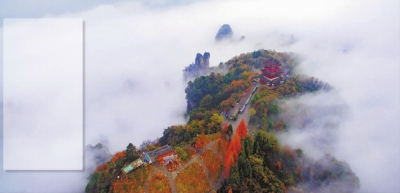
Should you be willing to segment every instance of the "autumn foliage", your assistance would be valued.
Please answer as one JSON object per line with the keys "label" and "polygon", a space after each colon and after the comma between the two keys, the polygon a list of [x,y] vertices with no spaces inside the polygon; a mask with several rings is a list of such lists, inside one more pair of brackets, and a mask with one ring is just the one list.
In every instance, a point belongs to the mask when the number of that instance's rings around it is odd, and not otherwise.
{"label": "autumn foliage", "polygon": [[304,170],[300,167],[296,167],[295,172],[297,174],[302,174],[300,173]]}
{"label": "autumn foliage", "polygon": [[196,152],[192,147],[188,147],[190,148],[186,148],[183,150],[187,153],[188,159],[187,158],[186,162],[184,160],[184,163],[186,163],[197,153]]}
{"label": "autumn foliage", "polygon": [[207,141],[205,145],[210,142],[214,141],[221,138],[221,133],[217,132],[219,133],[210,134],[206,135],[206,137]]}
{"label": "autumn foliage", "polygon": [[108,170],[109,167],[108,166],[106,163],[102,163],[104,164],[100,164],[100,165],[96,167],[95,172],[101,171]]}
{"label": "autumn foliage", "polygon": [[281,162],[277,161],[276,164],[277,168],[280,169],[281,169]]}
{"label": "autumn foliage", "polygon": [[227,140],[222,139],[218,139],[216,143],[214,145],[214,149],[216,149],[220,155],[225,156],[225,155],[227,152],[230,142]]}
{"label": "autumn foliage", "polygon": [[225,123],[223,126],[222,133],[226,133],[228,129],[228,124]]}
{"label": "autumn foliage", "polygon": [[177,192],[181,192],[200,193],[209,192],[211,188],[210,187],[208,183],[207,178],[204,171],[201,166],[197,163],[193,163],[186,168],[178,173],[175,179],[174,179]]}
{"label": "autumn foliage", "polygon": [[141,192],[145,192],[145,183],[152,168],[151,166],[147,167],[143,167],[138,169],[134,172],[132,172],[126,175],[122,175],[120,179],[112,182],[111,187],[112,185],[113,192],[124,193]]}
{"label": "autumn foliage", "polygon": [[226,138],[228,135],[227,130],[228,132],[228,126],[229,128],[228,124],[225,123],[222,128],[221,136],[220,134],[221,139]]}
{"label": "autumn foliage", "polygon": [[229,175],[231,168],[235,163],[236,160],[238,160],[239,154],[241,150],[241,139],[247,137],[247,128],[243,119],[242,119],[235,132],[232,140],[229,145],[227,152],[224,158],[224,164],[225,168],[224,175],[225,177],[229,177]]}
{"label": "autumn foliage", "polygon": [[222,160],[210,149],[206,149],[202,154],[201,156],[202,160],[208,171],[212,180],[217,181],[218,178],[222,168],[221,166],[222,164]]}
{"label": "autumn foliage", "polygon": [[236,131],[238,134],[240,138],[244,138],[247,137],[247,127],[246,127],[244,119],[242,119],[236,130]]}
{"label": "autumn foliage", "polygon": [[196,142],[195,147],[197,148],[201,148],[206,145],[207,141],[207,139],[204,133],[202,133]]}
{"label": "autumn foliage", "polygon": [[240,139],[237,134],[235,134],[233,140],[231,141],[224,159],[225,172],[224,173],[225,177],[228,177],[230,172],[231,167],[232,167],[237,159],[241,149],[240,144]]}
{"label": "autumn foliage", "polygon": [[114,162],[118,161],[119,159],[125,157],[125,151],[123,151],[116,153],[116,154],[111,161]]}
{"label": "autumn foliage", "polygon": [[[231,145],[230,145],[232,149],[231,148],[232,156],[233,154],[235,160],[237,160],[239,156],[239,154],[241,150],[241,139],[237,133],[236,135],[234,135],[232,142],[231,140]],[[228,149],[229,151],[229,148]]]}
{"label": "autumn foliage", "polygon": [[287,191],[285,186],[282,182],[280,185],[280,186],[284,193],[288,192]]}
{"label": "autumn foliage", "polygon": [[296,154],[296,152],[291,149],[288,145],[285,145],[283,148],[283,152],[288,155],[292,157],[294,157]]}
{"label": "autumn foliage", "polygon": [[225,165],[224,176],[225,178],[229,177],[230,171],[230,170],[234,164],[235,161],[233,157],[233,153],[232,151],[228,151],[226,154],[226,156],[224,158],[224,167]]}
{"label": "autumn foliage", "polygon": [[149,188],[149,192],[152,193],[171,193],[172,191],[170,186],[169,179],[165,176],[162,174],[154,174],[151,179],[150,181]]}

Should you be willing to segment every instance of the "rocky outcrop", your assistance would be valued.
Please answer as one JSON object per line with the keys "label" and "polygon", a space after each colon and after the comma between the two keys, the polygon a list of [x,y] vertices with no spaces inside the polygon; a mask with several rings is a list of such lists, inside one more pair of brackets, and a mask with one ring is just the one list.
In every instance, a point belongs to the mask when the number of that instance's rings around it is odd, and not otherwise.
{"label": "rocky outcrop", "polygon": [[198,52],[195,59],[195,63],[190,64],[189,66],[185,67],[184,72],[184,79],[187,80],[193,78],[194,78],[207,74],[209,71],[209,65],[210,53],[206,52],[203,55],[199,53]]}
{"label": "rocky outcrop", "polygon": [[195,63],[195,65],[199,67],[199,69],[206,71],[208,71],[209,67],[209,63],[210,53],[206,52],[202,56],[199,52],[196,56]]}
{"label": "rocky outcrop", "polygon": [[203,56],[204,60],[204,64],[206,69],[208,70],[209,69],[209,65],[210,53],[206,52],[205,52]]}

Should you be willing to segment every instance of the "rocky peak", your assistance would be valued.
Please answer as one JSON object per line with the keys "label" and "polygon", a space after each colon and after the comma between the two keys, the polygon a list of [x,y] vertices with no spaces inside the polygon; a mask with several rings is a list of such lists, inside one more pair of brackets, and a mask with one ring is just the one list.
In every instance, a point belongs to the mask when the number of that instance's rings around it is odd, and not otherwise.
{"label": "rocky peak", "polygon": [[198,53],[197,54],[195,60],[195,64],[198,65],[203,65],[204,62],[202,54]]}
{"label": "rocky peak", "polygon": [[210,54],[209,52],[205,52],[202,56],[201,52],[196,54],[195,62],[184,68],[184,75],[185,79],[192,77],[195,78],[202,75],[207,74],[209,70],[209,64]]}
{"label": "rocky peak", "polygon": [[216,41],[220,41],[224,39],[228,39],[232,37],[233,33],[233,32],[231,28],[229,25],[230,24],[223,24],[218,31],[218,33],[216,35],[215,39]]}
{"label": "rocky peak", "polygon": [[197,68],[198,69],[205,70],[205,71],[209,69],[209,63],[210,53],[206,52],[205,51],[204,55],[203,55],[199,53],[197,53],[195,60],[195,65]]}

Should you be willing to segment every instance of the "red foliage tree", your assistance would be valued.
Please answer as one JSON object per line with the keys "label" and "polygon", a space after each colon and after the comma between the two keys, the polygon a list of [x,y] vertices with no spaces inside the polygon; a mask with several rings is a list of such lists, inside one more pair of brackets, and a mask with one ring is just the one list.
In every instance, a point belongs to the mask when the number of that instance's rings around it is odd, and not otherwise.
{"label": "red foliage tree", "polygon": [[300,173],[304,170],[300,167],[298,167],[295,169],[295,173],[300,174],[302,174]]}
{"label": "red foliage tree", "polygon": [[226,138],[228,135],[227,131],[229,126],[227,126],[229,125],[225,123],[223,126],[222,131],[220,136],[222,136],[219,138],[223,139],[227,139]]}
{"label": "red foliage tree", "polygon": [[120,151],[122,152],[115,153],[117,154],[113,157],[112,162],[116,162],[117,161],[121,158],[125,157],[125,151]]}
{"label": "red foliage tree", "polygon": [[280,185],[280,186],[284,193],[288,192],[287,191],[285,186],[282,182]]}
{"label": "red foliage tree", "polygon": [[234,164],[233,152],[232,151],[228,151],[225,156],[224,159],[224,164],[225,168],[224,175],[225,178],[228,178],[230,173],[231,168]]}
{"label": "red foliage tree", "polygon": [[292,157],[294,157],[296,154],[296,152],[291,149],[288,145],[285,145],[283,148],[283,152]]}
{"label": "red foliage tree", "polygon": [[247,127],[243,118],[237,128],[235,133],[237,133],[238,134],[240,138],[243,138],[247,137]]}
{"label": "red foliage tree", "polygon": [[276,164],[278,169],[281,169],[281,162],[277,161]]}
{"label": "red foliage tree", "polygon": [[197,148],[201,148],[207,143],[207,139],[204,133],[202,133],[196,142],[195,147]]}
{"label": "red foliage tree", "polygon": [[95,172],[99,171],[103,171],[108,169],[108,165],[105,163],[98,165],[95,170]]}
{"label": "red foliage tree", "polygon": [[225,133],[226,133],[228,128],[228,124],[225,123],[223,126],[222,132]]}
{"label": "red foliage tree", "polygon": [[234,136],[232,140],[229,145],[227,152],[224,158],[224,162],[225,170],[224,175],[226,178],[229,177],[230,170],[233,165],[238,158],[239,154],[241,150],[241,139],[238,133],[239,132],[235,132]]}
{"label": "red foliage tree", "polygon": [[[225,177],[229,177],[230,170],[231,168],[234,164],[237,159],[238,161],[238,157],[241,150],[241,139],[247,137],[247,127],[245,123],[244,119],[242,119],[237,128],[230,143],[226,154],[224,158],[224,164],[225,168],[224,175]],[[224,125],[224,130],[226,126],[228,125]]]}
{"label": "red foliage tree", "polygon": [[237,160],[240,152],[241,150],[241,140],[238,134],[236,132],[233,138],[230,147],[231,145],[232,150],[235,160]]}
{"label": "red foliage tree", "polygon": [[[231,144],[228,148],[227,155],[229,153],[230,158],[228,158],[233,160],[233,162],[234,162],[237,156],[237,152],[234,150],[234,146],[232,145],[231,147]],[[230,171],[230,168],[229,169]]]}

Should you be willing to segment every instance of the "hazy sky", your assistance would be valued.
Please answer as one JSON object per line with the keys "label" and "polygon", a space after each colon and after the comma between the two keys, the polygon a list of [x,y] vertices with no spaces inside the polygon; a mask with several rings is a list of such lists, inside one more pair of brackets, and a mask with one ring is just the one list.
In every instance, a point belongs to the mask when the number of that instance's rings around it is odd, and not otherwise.
{"label": "hazy sky", "polygon": [[[85,21],[85,119],[85,144],[96,143],[103,135],[108,137],[111,154],[124,149],[130,141],[139,146],[143,140],[159,137],[167,126],[186,123],[182,116],[186,109],[186,105],[182,72],[183,68],[194,61],[196,53],[211,52],[210,65],[215,66],[237,55],[262,48],[285,52],[296,52],[303,57],[298,71],[318,78],[331,84],[336,90],[334,94],[325,96],[324,104],[337,104],[337,100],[348,107],[349,117],[345,118],[335,133],[336,141],[332,146],[330,152],[340,160],[345,160],[359,177],[361,182],[361,192],[400,192],[399,130],[399,2],[395,0],[377,1],[346,0],[330,1],[307,0],[303,1],[286,0],[270,2],[262,1],[221,1],[193,1],[189,3],[166,1],[154,4],[142,4],[146,1],[120,1],[113,4],[89,3],[83,5],[78,1],[72,1],[66,6],[46,4],[44,1],[33,6],[23,6],[17,3],[7,2],[9,9],[3,9],[0,13],[2,17],[37,17],[80,18]],[[85,183],[83,172],[0,172],[0,192],[46,192],[83,191]],[[233,31],[233,40],[215,44],[214,38],[220,26],[229,23]],[[307,106],[312,106],[321,98],[305,97],[298,101]],[[315,148],[308,145],[304,152],[313,155]],[[292,33],[297,42],[289,44]],[[242,42],[236,41],[243,35],[247,37]],[[304,142],[308,141],[306,132]]]}

